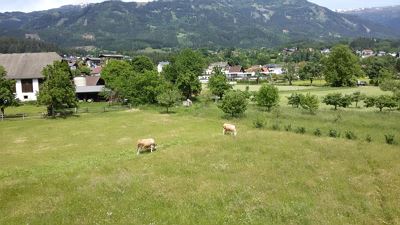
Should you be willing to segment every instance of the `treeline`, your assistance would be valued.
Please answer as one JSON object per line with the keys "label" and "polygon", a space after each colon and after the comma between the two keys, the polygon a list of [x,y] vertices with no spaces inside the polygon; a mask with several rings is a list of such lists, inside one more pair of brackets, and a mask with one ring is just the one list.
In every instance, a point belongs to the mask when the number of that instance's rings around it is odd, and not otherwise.
{"label": "treeline", "polygon": [[23,39],[8,37],[0,37],[0,53],[6,54],[13,53],[25,53],[48,52],[56,52],[61,55],[82,55],[80,56],[86,55],[86,52],[82,50],[61,48],[54,44],[36,40],[30,39]]}

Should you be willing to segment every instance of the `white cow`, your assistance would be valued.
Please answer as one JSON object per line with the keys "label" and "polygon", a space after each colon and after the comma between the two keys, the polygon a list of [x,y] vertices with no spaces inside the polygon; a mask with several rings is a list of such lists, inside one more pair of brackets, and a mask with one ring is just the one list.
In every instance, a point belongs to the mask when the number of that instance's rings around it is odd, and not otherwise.
{"label": "white cow", "polygon": [[234,137],[235,136],[237,135],[237,131],[235,125],[230,124],[226,123],[223,126],[223,135],[225,135],[227,133],[233,133]]}
{"label": "white cow", "polygon": [[137,155],[139,155],[141,150],[149,150],[149,148],[152,153],[154,149],[155,151],[156,149],[156,143],[154,139],[150,138],[151,139],[142,139],[138,140],[137,147]]}

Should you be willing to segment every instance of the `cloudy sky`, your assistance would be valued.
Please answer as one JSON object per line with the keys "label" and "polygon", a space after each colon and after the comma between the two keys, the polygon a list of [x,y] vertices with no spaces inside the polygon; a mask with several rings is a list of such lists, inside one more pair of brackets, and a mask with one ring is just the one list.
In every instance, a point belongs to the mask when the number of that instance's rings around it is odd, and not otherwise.
{"label": "cloudy sky", "polygon": [[[0,12],[11,11],[20,11],[27,12],[55,8],[64,5],[73,4],[100,2],[104,0],[0,0]],[[396,5],[400,5],[400,0],[310,0],[310,1],[329,8],[334,9],[342,9],[357,8],[379,6]],[[149,0],[134,0],[143,2]],[[131,1],[133,0],[126,0]]]}

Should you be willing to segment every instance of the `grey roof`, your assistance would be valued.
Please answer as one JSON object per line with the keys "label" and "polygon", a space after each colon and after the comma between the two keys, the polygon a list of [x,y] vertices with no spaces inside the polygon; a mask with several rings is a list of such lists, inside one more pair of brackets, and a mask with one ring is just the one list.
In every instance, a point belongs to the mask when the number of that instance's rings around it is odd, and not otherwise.
{"label": "grey roof", "polygon": [[98,93],[102,92],[105,86],[100,85],[98,86],[76,86],[76,93]]}
{"label": "grey roof", "polygon": [[10,54],[0,54],[0,64],[6,69],[7,73],[7,77],[11,79],[22,79],[39,78],[43,78],[42,71],[44,67],[51,64],[55,61],[59,61],[63,58],[53,51],[48,53],[32,53]]}

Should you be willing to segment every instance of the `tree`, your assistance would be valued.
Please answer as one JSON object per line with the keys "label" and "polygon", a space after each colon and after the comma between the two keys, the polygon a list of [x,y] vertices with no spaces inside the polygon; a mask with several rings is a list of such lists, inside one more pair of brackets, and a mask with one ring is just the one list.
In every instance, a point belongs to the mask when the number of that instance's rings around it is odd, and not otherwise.
{"label": "tree", "polygon": [[308,92],[305,96],[303,95],[301,96],[300,101],[300,105],[303,109],[308,110],[311,114],[315,114],[316,110],[318,110],[319,106],[319,100],[317,96],[316,95],[312,95],[309,93]]}
{"label": "tree", "polygon": [[197,78],[202,75],[205,65],[205,61],[200,53],[189,49],[185,49],[179,53],[176,57],[171,60],[171,64],[167,66],[163,72],[164,78],[169,81],[176,85],[186,98],[189,99],[194,95],[200,94],[201,90],[201,85],[200,80]]}
{"label": "tree", "polygon": [[155,71],[155,66],[154,64],[149,57],[143,56],[138,56],[134,58],[130,63],[133,68],[134,71],[139,73],[143,73],[146,71]]}
{"label": "tree", "polygon": [[104,79],[106,87],[114,92],[114,97],[120,100],[124,100],[129,98],[129,91],[131,87],[128,82],[134,75],[132,68],[129,63],[125,61],[115,60],[110,60],[107,64],[102,71],[102,78]]}
{"label": "tree", "polygon": [[230,84],[229,84],[225,74],[222,72],[221,68],[215,67],[213,73],[209,81],[208,86],[212,94],[220,97],[221,100],[225,92],[233,88],[232,87]]}
{"label": "tree", "polygon": [[160,77],[157,72],[158,71],[144,69],[140,72],[135,71],[133,67],[127,61],[110,60],[104,68],[102,72],[102,78],[105,80],[107,88],[113,91],[112,95],[122,100],[126,100],[130,103],[135,105],[148,104],[153,104],[157,103],[157,97],[160,92],[162,82]]}
{"label": "tree", "polygon": [[167,113],[169,113],[169,109],[178,103],[182,96],[178,89],[174,86],[172,84],[168,84],[166,85],[165,85],[161,92],[157,97],[157,100],[160,105],[166,108]]}
{"label": "tree", "polygon": [[7,79],[6,76],[6,72],[4,68],[5,67],[0,66],[0,115],[5,115],[5,108],[13,105],[17,103],[16,102],[15,96],[13,90],[15,85],[15,81]]}
{"label": "tree", "polygon": [[366,98],[366,95],[365,94],[361,94],[361,92],[359,91],[355,92],[352,95],[352,102],[355,102],[356,103],[356,107],[358,107],[358,103]]}
{"label": "tree", "polygon": [[309,61],[311,62],[306,62],[306,63],[299,71],[299,76],[301,80],[310,80],[310,84],[312,85],[314,80],[315,79],[319,78],[321,76],[322,68],[321,64],[320,64],[317,62]]}
{"label": "tree", "polygon": [[221,105],[219,105],[219,107],[224,113],[229,115],[233,117],[236,117],[242,115],[247,109],[247,107],[248,103],[244,93],[241,91],[237,90],[234,90],[227,92],[223,98],[222,101]]}
{"label": "tree", "polygon": [[289,85],[292,85],[292,81],[296,78],[296,67],[295,63],[289,62],[290,63],[286,63],[284,67],[285,71],[284,76],[285,74],[285,79],[287,79],[289,83]]}
{"label": "tree", "polygon": [[273,107],[278,105],[279,101],[279,91],[275,86],[268,84],[264,84],[260,89],[256,95],[256,101],[259,106],[268,108],[267,109],[267,111],[270,111],[272,108]]}
{"label": "tree", "polygon": [[90,75],[91,73],[91,69],[89,67],[85,66],[81,66],[80,68],[79,66],[79,70],[81,74]]}
{"label": "tree", "polygon": [[393,96],[385,95],[380,95],[382,96],[374,97],[367,97],[366,101],[365,99],[366,107],[375,107],[377,108],[382,112],[384,108],[394,108],[398,105],[395,98]]}
{"label": "tree", "polygon": [[349,47],[342,45],[338,45],[332,49],[331,54],[327,57],[323,59],[323,66],[324,64],[323,74],[325,75],[325,79],[330,85],[334,87],[351,86],[355,86],[357,81],[357,77],[359,77],[363,75],[359,61],[358,57],[352,53]]}
{"label": "tree", "polygon": [[399,57],[396,61],[395,68],[399,74],[400,72],[400,59]]}
{"label": "tree", "polygon": [[292,105],[292,107],[297,108],[299,108],[301,102],[301,98],[305,95],[301,94],[295,93],[292,93],[291,96],[287,97],[288,99],[288,105]]}
{"label": "tree", "polygon": [[331,93],[324,97],[323,101],[321,101],[327,105],[331,105],[335,107],[334,108],[336,111],[338,107],[341,107],[346,108],[351,105],[352,101],[352,97],[349,95],[344,96],[340,93]]}
{"label": "tree", "polygon": [[59,62],[55,61],[52,65],[49,65],[43,69],[43,73],[45,80],[43,84],[41,85],[40,90],[38,97],[38,103],[47,106],[47,114],[50,116],[55,116],[56,111],[77,106],[77,101],[75,93],[75,88],[71,81],[72,75],[67,63],[65,62]]}

